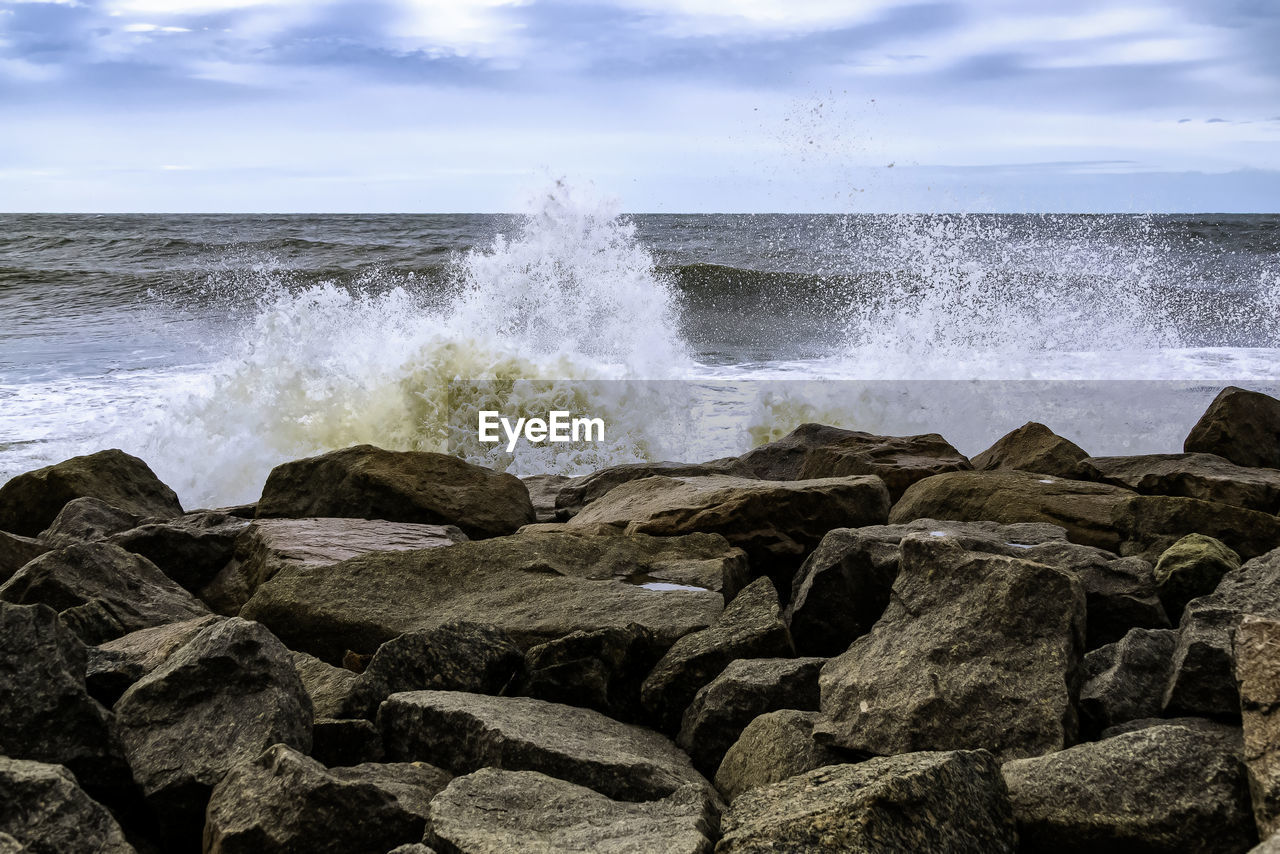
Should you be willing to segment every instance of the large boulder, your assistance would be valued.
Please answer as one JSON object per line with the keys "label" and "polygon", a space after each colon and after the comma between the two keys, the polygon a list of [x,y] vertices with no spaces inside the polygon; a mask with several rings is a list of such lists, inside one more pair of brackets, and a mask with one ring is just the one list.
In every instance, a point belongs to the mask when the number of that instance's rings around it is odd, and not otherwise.
{"label": "large boulder", "polygon": [[1241,761],[1238,731],[1222,727],[1169,724],[1146,727],[1043,756],[1010,761],[1003,766],[1023,851],[1075,853],[1084,849],[1099,854],[1128,854],[1132,852],[1188,852],[1240,854],[1258,840],[1249,813],[1249,794]]}
{"label": "large boulder", "polygon": [[455,525],[473,539],[510,534],[536,519],[526,486],[515,476],[476,466],[451,455],[411,451],[388,451],[365,444],[279,465],[269,475],[256,509],[257,518],[338,517]]}
{"label": "large boulder", "polygon": [[78,543],[95,541],[131,529],[139,523],[141,517],[115,507],[97,498],[87,496],[72,500],[64,505],[48,528],[40,534],[40,539],[54,547],[61,547]]}
{"label": "large boulder", "polygon": [[1246,615],[1237,630],[1234,641],[1237,675],[1239,679],[1243,722],[1244,750],[1254,815],[1260,837],[1264,839],[1280,833],[1280,654],[1280,621]]}
{"label": "large boulder", "polygon": [[33,538],[24,537],[0,531],[0,584],[2,584],[27,563],[50,550],[50,546]]}
{"label": "large boulder", "polygon": [[1280,400],[1261,393],[1227,386],[1212,402],[1204,414],[1192,429],[1184,442],[1185,452],[1215,454],[1241,466],[1280,469]]}
{"label": "large boulder", "polygon": [[589,631],[579,631],[529,649],[526,654],[523,678],[518,693],[552,702],[591,708],[622,721],[639,722],[643,716],[641,702],[641,685],[666,650],[655,642],[652,632],[637,624],[624,627],[612,627]]}
{"label": "large boulder", "polygon": [[1163,552],[1154,567],[1153,574],[1159,596],[1168,616],[1175,621],[1180,620],[1187,603],[1193,599],[1212,593],[1226,574],[1239,568],[1241,564],[1239,555],[1214,538],[1198,534],[1188,534]]}
{"label": "large boulder", "polygon": [[1097,457],[1083,460],[1082,467],[1091,479],[1128,488],[1143,494],[1181,496],[1228,504],[1273,514],[1280,510],[1280,470],[1242,467],[1214,454],[1189,453],[1115,457]]}
{"label": "large boulder", "polygon": [[691,574],[737,575],[744,561],[742,553],[714,534],[669,538],[561,532],[527,532],[518,535],[413,552],[378,552],[322,567],[287,567],[259,588],[241,614],[264,623],[293,648],[309,652],[335,664],[348,650],[370,655],[384,642],[408,631],[430,629],[459,619],[497,625],[524,648],[580,631],[640,624],[651,631],[665,650],[681,636],[709,625],[722,610],[721,594],[708,590],[669,590],[647,588],[653,578],[669,572],[683,578]]}
{"label": "large boulder", "polygon": [[118,450],[113,449],[72,458],[57,464],[19,475],[0,486],[0,530],[33,538],[49,527],[67,503],[81,497],[93,497],[137,517],[174,517],[183,512],[175,493],[158,479],[144,461]]}
{"label": "large boulder", "polygon": [[1075,740],[1078,667],[1084,650],[1085,596],[1080,581],[1067,572],[1026,560],[972,551],[946,537],[915,534],[903,539],[901,564],[890,605],[874,628],[824,667],[820,678],[822,720],[816,731],[821,739],[842,748],[881,755],[927,750],[987,748],[1003,759],[1057,751]]}
{"label": "large boulder", "polygon": [[664,737],[648,729],[615,721],[593,710],[560,705],[525,697],[496,697],[458,692],[418,691],[392,695],[381,705],[378,718],[388,759],[429,762],[461,775],[487,767],[511,770],[534,770],[588,787],[619,800],[651,800],[665,797],[688,783],[709,787],[684,753]]}
{"label": "large boulder", "polygon": [[583,507],[620,485],[652,476],[683,477],[722,475],[750,477],[734,457],[708,463],[659,462],[641,462],[608,467],[577,478],[573,478],[559,487],[554,500],[554,519],[561,521],[567,520],[581,511]]}
{"label": "large boulder", "polygon": [[146,559],[103,541],[71,546],[44,554],[29,563],[0,587],[0,600],[20,604],[44,603],[59,611],[62,619],[87,644],[97,644],[141,629],[189,619],[208,614],[206,607]]}
{"label": "large boulder", "polygon": [[400,844],[422,839],[431,799],[448,785],[452,775],[424,763],[372,764],[330,769],[284,744],[276,744],[254,760],[233,768],[212,791],[204,833],[204,854],[291,854],[304,851],[310,854],[383,854]]}
{"label": "large boulder", "polygon": [[88,665],[86,671],[86,682],[89,692],[104,705],[113,706],[130,686],[162,665],[173,653],[201,631],[225,618],[214,615],[205,616],[136,631],[88,649]]}
{"label": "large boulder", "polygon": [[817,712],[784,709],[763,714],[751,721],[726,753],[715,775],[715,784],[721,795],[730,803],[747,790],[783,780],[823,766],[845,763],[847,759],[813,739],[813,729],[820,716]]}
{"label": "large boulder", "polygon": [[[128,843],[122,830],[110,812],[81,789],[72,773],[62,766],[0,756],[0,851],[25,852],[29,854],[71,854],[77,852],[100,854],[134,854],[135,849]],[[6,849],[5,837],[15,844]]]}
{"label": "large boulder", "polygon": [[195,594],[205,587],[232,558],[236,541],[249,525],[249,521],[218,512],[197,512],[163,522],[148,523],[108,537],[110,542],[148,559],[183,588]]}
{"label": "large boulder", "polygon": [[1045,425],[1035,422],[1029,422],[1021,427],[1003,436],[985,451],[972,458],[973,469],[981,471],[1000,469],[1010,469],[1026,471],[1063,478],[1080,477],[1080,461],[1088,457],[1088,453],[1071,441],[1055,434]]}
{"label": "large boulder", "polygon": [[663,852],[667,854],[709,854],[716,820],[714,807],[701,787],[688,784],[662,799],[641,803],[612,800],[594,790],[536,772],[483,769],[456,779],[430,803],[430,840],[439,850],[468,854],[507,854],[514,851],[566,854],[637,854],[641,852]]}
{"label": "large boulder", "polygon": [[1082,667],[1084,683],[1081,688],[1078,706],[1082,736],[1095,737],[1105,729],[1129,721],[1158,717],[1162,711],[1165,691],[1172,669],[1172,656],[1177,640],[1176,632],[1169,629],[1148,629],[1134,628],[1119,641],[1094,649],[1085,656]]}
{"label": "large boulder", "polygon": [[660,660],[641,686],[641,702],[659,729],[673,734],[678,730],[685,711],[699,690],[717,676],[736,658],[790,657],[795,653],[789,633],[781,618],[777,594],[768,578],[760,578],[746,588],[728,605],[711,626],[680,638]]}
{"label": "large boulder", "polygon": [[829,852],[946,851],[961,854],[995,854],[1015,851],[1014,823],[999,766],[986,751],[918,752],[872,759],[861,763],[828,766],[748,791],[737,797],[722,819],[723,835],[715,854],[762,854],[780,851]]}

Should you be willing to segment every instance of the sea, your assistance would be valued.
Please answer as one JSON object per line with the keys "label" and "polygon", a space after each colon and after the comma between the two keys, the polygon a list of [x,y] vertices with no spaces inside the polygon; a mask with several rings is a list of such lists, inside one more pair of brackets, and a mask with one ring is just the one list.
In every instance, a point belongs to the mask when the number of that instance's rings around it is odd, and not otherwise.
{"label": "sea", "polygon": [[[1096,455],[1175,452],[1205,406],[1226,384],[1280,393],[1280,215],[622,214],[616,203],[557,183],[520,214],[118,215],[0,214],[0,480],[76,455],[114,446],[143,458],[191,509],[254,501],[273,465],[353,444],[451,453],[513,474],[581,474],[610,464],[661,459],[696,461],[738,454],[810,420],[888,435],[937,432],[971,456],[1026,421],[1041,421]],[[478,412],[534,417],[556,410],[606,421],[604,441],[506,446],[478,441]]]}

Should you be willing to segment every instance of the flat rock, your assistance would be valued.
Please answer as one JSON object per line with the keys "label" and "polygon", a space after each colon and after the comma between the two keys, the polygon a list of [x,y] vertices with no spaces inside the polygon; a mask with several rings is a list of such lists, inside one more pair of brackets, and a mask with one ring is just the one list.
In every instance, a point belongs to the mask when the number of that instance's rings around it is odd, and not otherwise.
{"label": "flat rock", "polygon": [[982,471],[1002,469],[1022,470],[1060,478],[1076,478],[1081,476],[1079,463],[1090,455],[1071,441],[1055,434],[1045,425],[1035,422],[1029,422],[1021,427],[1003,436],[985,451],[972,458],[973,469]]}
{"label": "flat rock", "polygon": [[924,750],[986,748],[1004,759],[1059,750],[1076,739],[1077,670],[1084,650],[1085,596],[1079,580],[1064,571],[1030,561],[968,550],[958,543],[917,533],[901,541],[902,557],[892,599],[881,620],[843,654],[826,663],[820,676],[822,721],[816,731],[820,739],[841,748],[882,755]]}
{"label": "flat rock", "polygon": [[148,559],[169,577],[191,593],[196,594],[213,579],[233,557],[236,540],[250,524],[247,520],[217,512],[197,512],[163,522],[148,523],[108,537],[109,542]]}
{"label": "flat rock", "polygon": [[710,854],[716,816],[703,788],[688,784],[662,799],[641,803],[615,801],[588,788],[536,772],[483,769],[456,779],[431,802],[431,840],[440,850],[468,854],[506,854],[517,850],[529,854],[637,854],[641,852],[662,852],[672,854]]}
{"label": "flat rock", "polygon": [[722,820],[723,837],[716,848],[717,854],[752,854],[777,851],[836,852],[939,851],[991,854],[1015,851],[1014,823],[998,763],[985,751],[921,752],[873,759],[860,763],[828,766],[748,791],[736,798]]}
{"label": "flat rock", "polygon": [[211,793],[204,833],[205,854],[290,854],[304,851],[310,854],[385,854],[392,847],[422,839],[431,799],[449,783],[451,774],[423,763],[370,764],[331,769],[285,745],[277,743],[253,761],[233,768]]}
{"label": "flat rock", "polygon": [[1153,572],[1158,594],[1170,619],[1180,620],[1186,605],[1192,599],[1212,593],[1226,574],[1239,568],[1241,564],[1239,555],[1214,538],[1198,534],[1188,534],[1164,551],[1157,562]]}
{"label": "flat rock", "polygon": [[641,685],[666,650],[656,643],[651,632],[636,623],[627,626],[575,632],[558,639],[530,648],[525,655],[524,675],[518,693],[552,702],[592,708],[618,720],[638,723],[642,718]]}
{"label": "flat rock", "polygon": [[430,629],[458,619],[497,625],[524,648],[576,632],[639,624],[653,633],[665,650],[682,635],[708,626],[722,610],[721,594],[706,590],[646,589],[647,579],[667,571],[736,574],[745,562],[742,552],[715,535],[666,538],[530,532],[508,537],[411,552],[373,553],[324,567],[287,567],[258,589],[241,614],[266,624],[292,648],[306,651],[330,662],[340,662],[347,650],[370,655],[383,643],[407,631]]}
{"label": "flat rock", "polygon": [[1228,504],[1272,514],[1280,512],[1280,471],[1239,466],[1217,455],[1204,453],[1184,453],[1118,457],[1096,457],[1083,460],[1082,467],[1091,479],[1122,486],[1143,494],[1181,496]]}
{"label": "flat rock", "polygon": [[1254,816],[1260,837],[1267,838],[1280,833],[1280,655],[1280,621],[1250,616],[1245,616],[1235,634],[1234,647],[1240,689],[1244,744],[1244,758],[1247,768]]}
{"label": "flat rock", "polygon": [[1234,387],[1226,387],[1219,393],[1184,441],[1184,451],[1191,453],[1214,453],[1240,466],[1280,469],[1280,401],[1267,395]]}
{"label": "flat rock", "polygon": [[258,518],[344,517],[459,526],[472,539],[510,534],[536,519],[527,488],[514,476],[473,465],[451,455],[411,451],[388,451],[365,444],[279,465],[269,475],[256,510]]}
{"label": "flat rock", "polygon": [[115,507],[100,499],[86,496],[74,499],[63,506],[48,528],[40,534],[40,539],[52,547],[61,547],[77,543],[96,541],[111,535],[131,529],[139,523],[141,517]]}
{"label": "flat rock", "polygon": [[1007,762],[1003,768],[1023,850],[1065,853],[1086,850],[1100,854],[1136,852],[1205,852],[1211,854],[1245,851],[1258,840],[1249,813],[1248,789],[1239,755],[1239,734],[1225,727],[1195,728],[1169,724],[1147,727],[1043,756]]}
{"label": "flat rock", "polygon": [[595,711],[521,697],[497,697],[456,692],[420,691],[392,695],[382,705],[378,717],[388,758],[399,760],[429,762],[461,775],[487,767],[537,771],[592,789],[620,801],[662,799],[688,783],[709,787],[683,752],[657,732],[613,720]]}
{"label": "flat rock", "polygon": [[1089,652],[1083,662],[1084,683],[1081,689],[1078,706],[1082,736],[1095,737],[1105,729],[1128,721],[1158,717],[1162,711],[1165,691],[1172,669],[1172,655],[1177,642],[1177,633],[1169,629],[1133,629],[1121,640]]}
{"label": "flat rock", "polygon": [[359,674],[345,668],[334,666],[306,653],[295,651],[290,651],[295,668],[311,700],[316,718],[340,718],[345,716],[345,710]]}
{"label": "flat rock", "polygon": [[730,803],[745,791],[792,777],[824,766],[844,763],[848,760],[824,745],[818,744],[813,737],[813,729],[820,716],[817,712],[784,709],[764,714],[751,721],[726,753],[715,776],[715,785],[723,797]]}
{"label": "flat rock", "polygon": [[709,463],[659,462],[642,462],[608,467],[584,476],[573,478],[560,486],[555,497],[554,521],[565,521],[580,512],[583,507],[620,485],[652,476],[679,477],[690,477],[716,475],[741,476],[750,477],[738,464],[735,457]]}
{"label": "flat rock", "polygon": [[50,550],[50,546],[33,538],[24,537],[0,531],[0,584],[2,584],[27,563]]}
{"label": "flat rock", "polygon": [[0,756],[0,851],[6,851],[6,836],[13,843],[7,850],[32,854],[71,854],[75,852],[92,852],[96,854],[134,854],[135,849],[128,843],[122,830],[108,810],[88,796],[79,786],[74,775],[62,766]]}

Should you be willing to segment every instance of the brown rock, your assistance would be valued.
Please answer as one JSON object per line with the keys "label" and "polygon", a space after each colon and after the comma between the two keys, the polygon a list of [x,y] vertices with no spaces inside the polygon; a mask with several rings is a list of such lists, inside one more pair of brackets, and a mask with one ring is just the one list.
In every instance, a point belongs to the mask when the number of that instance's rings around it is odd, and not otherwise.
{"label": "brown rock", "polygon": [[1186,438],[1184,445],[1184,451],[1216,454],[1240,466],[1253,467],[1280,468],[1280,401],[1267,395],[1234,387],[1226,387],[1214,400]]}
{"label": "brown rock", "polygon": [[1080,476],[1079,462],[1088,457],[1088,453],[1072,442],[1055,434],[1045,425],[1035,422],[1030,422],[1000,438],[992,447],[972,458],[973,469],[978,470],[1015,469],[1063,478],[1075,478]]}
{"label": "brown rock", "polygon": [[50,550],[49,546],[35,539],[20,536],[0,531],[0,584],[2,584],[27,563]]}
{"label": "brown rock", "polygon": [[1247,768],[1254,817],[1260,837],[1267,838],[1280,832],[1280,621],[1246,615],[1235,633],[1234,644],[1237,675],[1240,685],[1244,740],[1244,757]]}
{"label": "brown rock", "polygon": [[1280,508],[1280,470],[1240,467],[1217,455],[1202,453],[1185,453],[1119,457],[1097,457],[1084,460],[1081,465],[1092,479],[1128,488],[1142,494],[1189,497],[1247,508],[1274,515]]}
{"label": "brown rock", "polygon": [[730,803],[747,790],[780,781],[821,767],[848,762],[841,754],[815,741],[812,731],[820,716],[818,712],[785,709],[761,715],[750,722],[726,753],[715,776],[715,784],[724,798]]}

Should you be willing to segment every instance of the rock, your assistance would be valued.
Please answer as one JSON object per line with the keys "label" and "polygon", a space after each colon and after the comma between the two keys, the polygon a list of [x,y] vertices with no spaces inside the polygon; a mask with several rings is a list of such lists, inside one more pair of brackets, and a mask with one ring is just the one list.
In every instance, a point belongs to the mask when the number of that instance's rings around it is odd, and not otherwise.
{"label": "rock", "polygon": [[1215,454],[1241,466],[1280,469],[1280,401],[1267,395],[1230,386],[1219,393],[1185,439],[1184,448],[1185,452]]}
{"label": "rock", "polygon": [[624,627],[575,632],[553,641],[530,648],[525,655],[524,676],[518,693],[555,703],[592,708],[618,720],[638,723],[643,716],[640,695],[642,683],[666,650],[656,643],[651,632],[636,623]]}
{"label": "rock", "polygon": [[785,709],[764,714],[751,721],[726,753],[715,775],[715,784],[722,796],[730,803],[747,790],[783,780],[817,768],[847,762],[838,753],[816,742],[813,737],[813,729],[819,717],[819,713]]}
{"label": "rock", "polygon": [[74,499],[63,506],[48,528],[40,534],[40,539],[54,548],[103,539],[110,535],[129,530],[137,525],[140,519],[138,515],[121,510],[97,498],[87,496]]}
{"label": "rock", "polygon": [[559,488],[555,497],[554,520],[565,521],[580,512],[583,507],[620,485],[652,476],[679,477],[690,477],[716,475],[751,477],[737,462],[735,457],[708,463],[656,462],[644,462],[612,466],[581,477],[573,478]]}
{"label": "rock", "polygon": [[207,614],[207,608],[165,575],[149,561],[109,543],[99,542],[69,546],[43,555],[30,562],[0,587],[0,600],[21,604],[43,603],[58,610],[62,620],[87,644],[97,644],[140,629],[189,619]]}
{"label": "rock", "polygon": [[1002,469],[1020,470],[1069,479],[1080,477],[1080,461],[1088,457],[1088,453],[1072,442],[1055,434],[1045,425],[1035,422],[1030,422],[1000,438],[992,447],[972,458],[973,469],[982,471]]}
{"label": "rock", "polygon": [[130,687],[115,706],[117,729],[135,779],[163,822],[172,848],[198,837],[210,791],[230,769],[254,759],[273,744],[281,743],[307,753],[311,746],[312,706],[287,649],[263,626],[233,617],[206,627],[173,654],[161,666]]}
{"label": "rock", "polygon": [[1213,592],[1225,574],[1235,570],[1241,566],[1240,556],[1214,538],[1198,534],[1189,534],[1178,541],[1161,555],[1155,567],[1153,575],[1161,601],[1169,617],[1179,621],[1186,605],[1190,600]]}
{"label": "rock", "polygon": [[648,579],[667,572],[736,575],[745,562],[742,553],[715,535],[665,538],[529,532],[509,537],[414,552],[372,553],[330,566],[285,568],[257,591],[241,614],[264,623],[291,646],[332,662],[341,661],[347,650],[371,654],[384,642],[408,631],[429,629],[459,619],[494,624],[525,648],[576,632],[638,624],[651,631],[664,650],[683,635],[709,625],[723,608],[720,594],[710,591],[645,589]]}
{"label": "rock", "polygon": [[1247,785],[1239,757],[1238,735],[1224,727],[1216,731],[1173,725],[1147,727],[1043,756],[1007,762],[1003,768],[1023,850],[1051,852],[1187,852],[1242,852],[1256,842],[1256,833],[1250,821]]}
{"label": "rock", "polygon": [[991,854],[1015,851],[1014,822],[998,764],[986,750],[913,753],[872,759],[861,763],[828,766],[748,791],[736,798],[722,820],[723,837],[716,848],[717,854],[750,854],[781,851],[836,852],[940,851]]}
{"label": "rock", "polygon": [[172,517],[181,514],[182,509],[175,493],[160,481],[142,460],[115,449],[72,458],[57,464],[19,475],[0,486],[0,530],[28,537],[36,536],[49,527],[67,503],[79,497],[94,497],[125,512],[140,517]]}
{"label": "rock", "polygon": [[358,765],[363,763],[380,762],[384,757],[381,732],[372,721],[365,719],[348,719],[316,718],[312,730],[312,744],[311,757],[329,767]]}
{"label": "rock", "polygon": [[956,542],[915,533],[901,540],[902,558],[892,600],[880,621],[843,654],[825,664],[820,677],[822,721],[815,730],[819,740],[846,749],[881,755],[924,750],[987,748],[1003,759],[1059,750],[1076,739],[1077,670],[1084,647],[1085,597],[1080,581],[1066,572],[1025,560],[970,551]]}
{"label": "rock", "polygon": [[6,833],[0,831],[0,854],[23,854],[28,850],[17,839]]}
{"label": "rock", "polygon": [[92,799],[81,789],[72,773],[62,766],[0,756],[0,851],[6,850],[6,835],[12,843],[7,850],[32,854],[72,854],[76,852],[92,852],[96,854],[135,854],[111,812]]}
{"label": "rock", "polygon": [[1083,664],[1084,680],[1078,705],[1082,736],[1095,738],[1105,729],[1128,721],[1158,717],[1162,710],[1165,690],[1172,670],[1172,657],[1178,634],[1172,630],[1133,629],[1120,641],[1099,648],[1085,655]]}
{"label": "rock", "polygon": [[110,537],[109,541],[128,551],[147,558],[169,577],[191,593],[197,593],[213,579],[232,558],[237,537],[250,525],[246,520],[216,512],[191,513],[166,522],[145,524]]}
{"label": "rock", "polygon": [[50,550],[49,546],[35,539],[20,536],[0,531],[0,584],[2,584],[27,563]]}
{"label": "rock", "polygon": [[1280,854],[1280,833],[1271,837],[1250,850],[1247,854]]}
{"label": "rock", "polygon": [[708,777],[713,776],[729,748],[736,742],[747,725],[761,714],[782,709],[816,711],[819,706],[818,673],[826,658],[799,658],[795,659],[741,659],[731,662],[716,678],[699,690],[684,714],[676,743],[689,754],[696,768]]}
{"label": "rock", "polygon": [[1090,458],[1083,461],[1082,467],[1091,479],[1122,486],[1143,494],[1181,496],[1228,504],[1273,514],[1280,510],[1280,470],[1242,467],[1214,454],[1191,453],[1187,454],[1160,454],[1139,456]]}
{"label": "rock", "polygon": [[561,489],[573,480],[570,476],[553,474],[541,474],[521,478],[529,492],[531,503],[535,512],[535,521],[539,523],[553,522],[557,521],[556,506],[556,499]]}
{"label": "rock", "polygon": [[753,575],[769,575],[782,590],[789,590],[792,576],[805,557],[831,529],[884,523],[888,508],[888,494],[881,479],[867,476],[788,481],[765,481],[723,476],[705,476],[684,478],[652,477],[619,485],[587,506],[567,524],[572,527],[606,524],[624,528],[629,533],[669,536],[699,532],[720,534],[746,552]]}
{"label": "rock", "polygon": [[485,469],[449,455],[415,451],[397,452],[361,445],[279,465],[269,475],[257,508],[257,518],[335,517],[455,525],[474,539],[510,534],[536,519],[527,488],[514,476]]}
{"label": "rock", "polygon": [[345,718],[344,712],[359,675],[350,670],[333,666],[304,652],[290,651],[291,656],[296,670],[312,702],[315,718]]}
{"label": "rock", "polygon": [[765,480],[799,480],[808,456],[813,449],[837,443],[855,432],[841,428],[813,423],[804,423],[782,438],[756,447],[738,458],[743,471],[742,475]]}
{"label": "rock", "polygon": [[743,590],[709,628],[683,636],[667,652],[642,684],[641,693],[642,705],[661,730],[674,733],[678,730],[685,710],[700,689],[716,677],[736,658],[788,657],[795,654],[788,630],[781,619],[777,594],[768,578],[760,578]]}
{"label": "rock", "polygon": [[333,770],[282,744],[276,744],[253,761],[233,768],[211,794],[204,834],[205,854],[290,854],[304,851],[310,854],[385,854],[392,847],[422,838],[431,798],[444,789],[452,777],[439,769],[424,764],[366,765]]}
{"label": "rock", "polygon": [[137,631],[88,649],[88,665],[86,671],[86,683],[90,694],[107,706],[113,706],[130,686],[165,662],[173,653],[201,631],[224,618],[214,615],[205,616]]}
{"label": "rock", "polygon": [[1244,757],[1247,769],[1254,817],[1260,837],[1265,839],[1280,833],[1280,657],[1276,654],[1280,646],[1280,621],[1245,616],[1235,634],[1234,647],[1243,721]]}
{"label": "rock", "polygon": [[428,630],[407,632],[383,644],[353,684],[342,716],[373,718],[382,702],[391,694],[417,690],[456,691],[478,694],[500,694],[517,678],[524,661],[523,653],[504,632],[494,626],[459,621]]}
{"label": "rock", "polygon": [[433,849],[421,843],[415,843],[398,846],[387,854],[437,854]]}
{"label": "rock", "polygon": [[688,783],[708,787],[684,753],[664,737],[652,731],[612,720],[595,711],[521,697],[496,697],[456,692],[418,691],[391,695],[383,704],[377,716],[388,758],[405,761],[426,761],[462,775],[487,767],[538,771],[590,788],[617,800],[652,800],[665,797]]}
{"label": "rock", "polygon": [[669,852],[673,854],[708,854],[717,817],[704,791],[696,785],[686,785],[665,798],[645,803],[618,802],[587,788],[532,771],[484,769],[456,779],[431,802],[430,840],[439,849],[464,854],[506,854],[513,851],[591,854],[632,854],[636,852]]}

